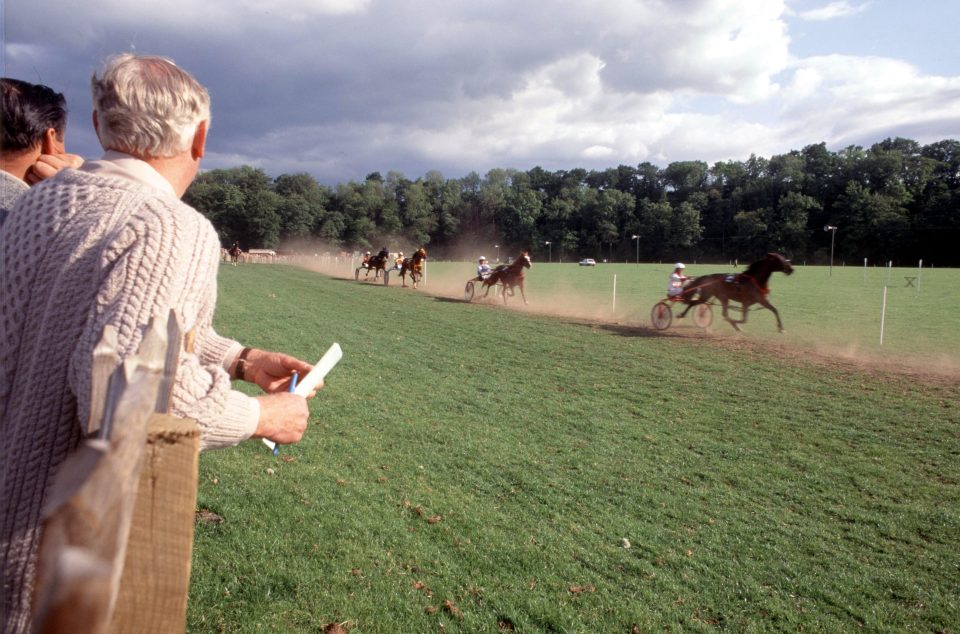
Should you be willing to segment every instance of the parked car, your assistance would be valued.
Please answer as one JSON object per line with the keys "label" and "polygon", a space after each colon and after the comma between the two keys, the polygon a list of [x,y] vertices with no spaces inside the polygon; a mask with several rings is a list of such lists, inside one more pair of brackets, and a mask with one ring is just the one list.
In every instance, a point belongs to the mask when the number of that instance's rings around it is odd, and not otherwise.
{"label": "parked car", "polygon": [[580,266],[596,266],[596,261],[593,259],[588,258],[581,260],[579,263]]}

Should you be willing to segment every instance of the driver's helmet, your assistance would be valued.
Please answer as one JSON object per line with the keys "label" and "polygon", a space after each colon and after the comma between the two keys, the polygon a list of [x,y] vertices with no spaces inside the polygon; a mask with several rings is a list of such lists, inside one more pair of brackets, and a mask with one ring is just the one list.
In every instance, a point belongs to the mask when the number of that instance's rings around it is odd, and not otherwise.
{"label": "driver's helmet", "polygon": [[679,263],[679,262],[675,264],[675,269],[685,269],[685,265],[683,263]]}
{"label": "driver's helmet", "polygon": [[365,255],[371,255],[371,253],[372,252],[369,251],[365,252]]}
{"label": "driver's helmet", "polygon": [[400,257],[404,256],[404,254],[401,250],[398,254],[398,257]]}
{"label": "driver's helmet", "polygon": [[488,259],[484,256],[480,256],[482,257],[479,257],[478,262],[486,262],[487,260]]}

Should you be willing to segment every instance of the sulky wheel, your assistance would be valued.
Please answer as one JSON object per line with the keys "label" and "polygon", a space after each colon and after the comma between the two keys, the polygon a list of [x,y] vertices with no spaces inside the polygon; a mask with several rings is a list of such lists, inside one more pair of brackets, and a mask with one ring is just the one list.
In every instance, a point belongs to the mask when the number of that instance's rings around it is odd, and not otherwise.
{"label": "sulky wheel", "polygon": [[470,302],[474,299],[475,289],[474,282],[471,280],[466,283],[464,291],[464,301]]}
{"label": "sulky wheel", "polygon": [[712,323],[713,318],[711,305],[707,304],[699,304],[693,307],[693,320],[696,326],[703,328],[708,328]]}
{"label": "sulky wheel", "polygon": [[665,330],[672,324],[672,308],[666,303],[662,301],[654,305],[651,311],[651,321],[654,327],[658,330]]}

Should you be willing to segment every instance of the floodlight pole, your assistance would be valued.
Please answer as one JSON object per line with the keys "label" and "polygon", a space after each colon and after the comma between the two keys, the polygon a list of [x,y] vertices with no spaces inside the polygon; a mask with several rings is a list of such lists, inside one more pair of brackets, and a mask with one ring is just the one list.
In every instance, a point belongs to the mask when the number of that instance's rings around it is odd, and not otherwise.
{"label": "floodlight pole", "polygon": [[549,246],[548,247],[548,262],[552,263],[552,242],[550,241],[545,241],[545,245]]}
{"label": "floodlight pole", "polygon": [[824,231],[831,231],[831,248],[830,263],[829,274],[832,278],[832,271],[834,259],[834,248],[835,236],[837,228],[836,226],[828,225],[824,225]]}
{"label": "floodlight pole", "polygon": [[636,264],[639,265],[639,243],[640,235],[636,234],[634,234],[633,236],[632,234],[632,239],[636,241]]}

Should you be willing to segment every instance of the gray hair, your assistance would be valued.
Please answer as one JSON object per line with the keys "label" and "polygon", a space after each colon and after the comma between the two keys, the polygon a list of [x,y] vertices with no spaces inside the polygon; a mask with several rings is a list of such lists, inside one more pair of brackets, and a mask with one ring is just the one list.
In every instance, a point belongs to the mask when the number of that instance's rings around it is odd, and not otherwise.
{"label": "gray hair", "polygon": [[174,156],[188,149],[199,124],[210,119],[210,99],[207,90],[187,72],[179,68],[170,59],[154,56],[140,56],[130,53],[122,53],[107,60],[99,78],[94,74],[91,80],[93,107],[97,116],[100,141],[104,149],[121,151],[142,158],[165,158]]}

